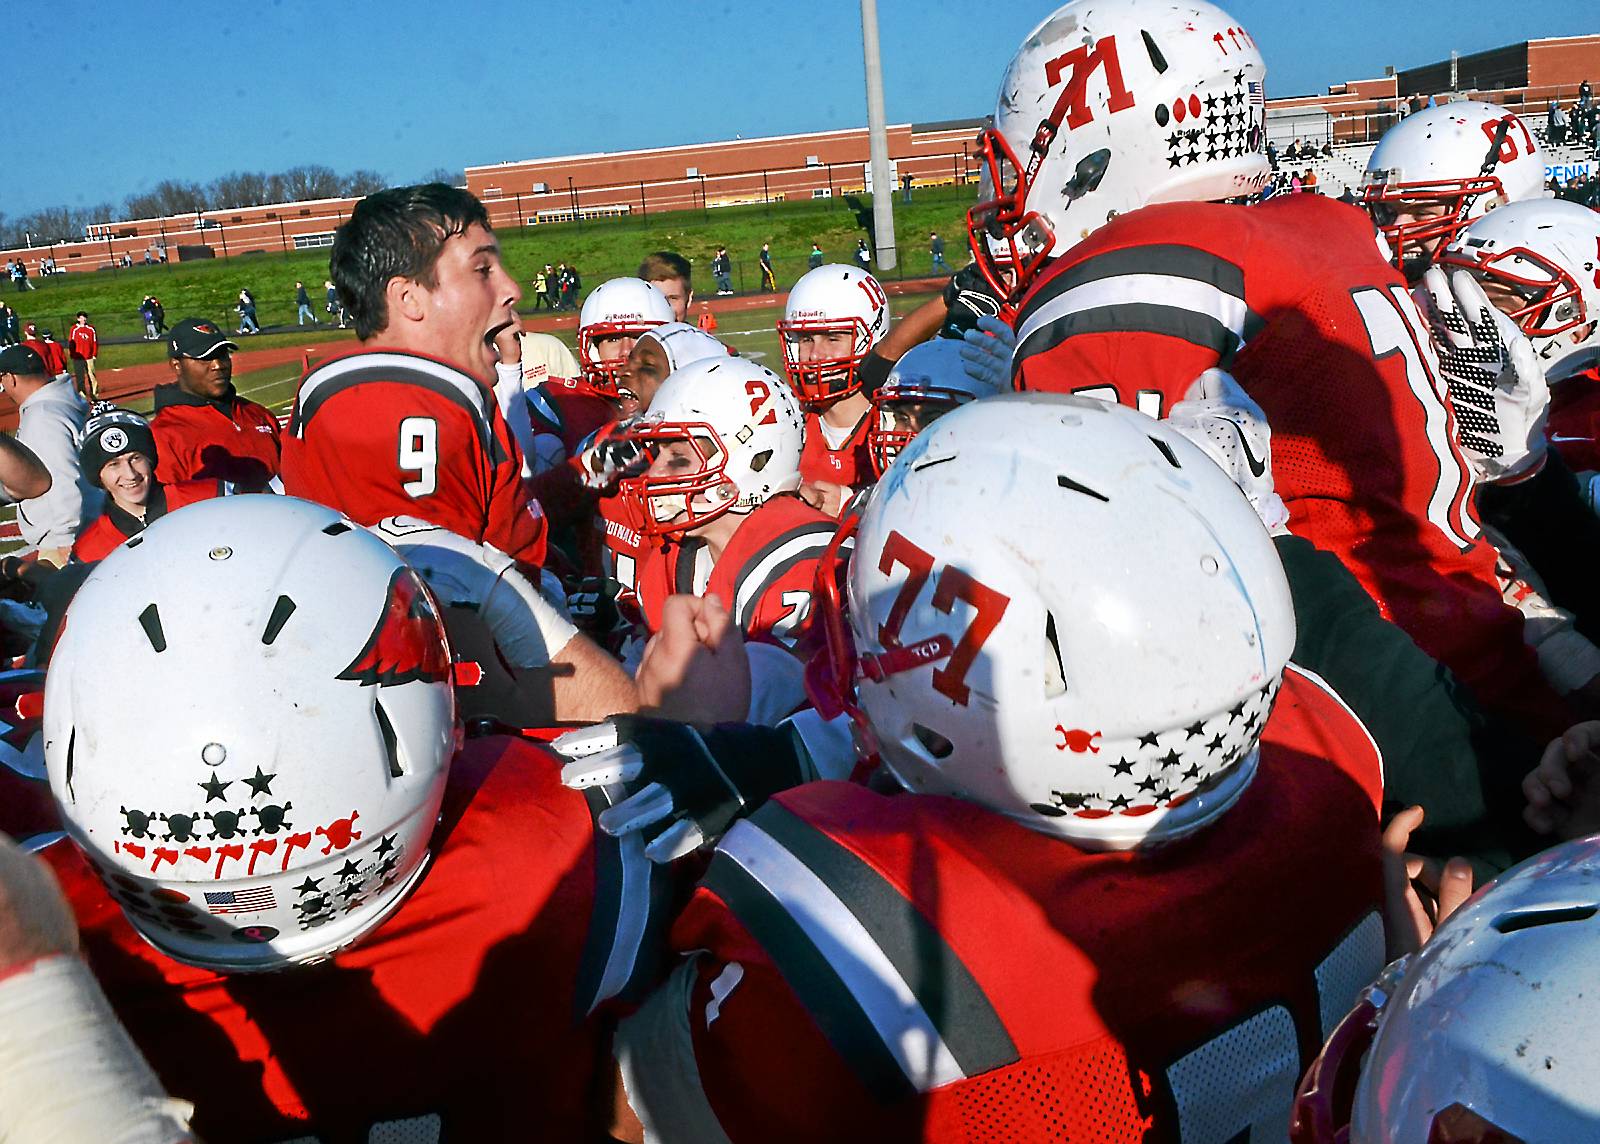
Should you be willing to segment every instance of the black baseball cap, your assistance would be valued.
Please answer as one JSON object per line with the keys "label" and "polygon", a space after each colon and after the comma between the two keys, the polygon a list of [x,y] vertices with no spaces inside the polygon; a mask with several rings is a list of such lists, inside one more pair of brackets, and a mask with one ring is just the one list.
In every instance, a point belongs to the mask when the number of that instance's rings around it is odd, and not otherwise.
{"label": "black baseball cap", "polygon": [[0,373],[10,373],[22,375],[42,375],[48,372],[42,356],[32,347],[18,344],[7,347],[0,351]]}
{"label": "black baseball cap", "polygon": [[169,357],[185,357],[199,359],[211,358],[221,349],[236,350],[240,347],[228,337],[216,323],[200,318],[186,318],[177,323],[170,331],[168,338]]}

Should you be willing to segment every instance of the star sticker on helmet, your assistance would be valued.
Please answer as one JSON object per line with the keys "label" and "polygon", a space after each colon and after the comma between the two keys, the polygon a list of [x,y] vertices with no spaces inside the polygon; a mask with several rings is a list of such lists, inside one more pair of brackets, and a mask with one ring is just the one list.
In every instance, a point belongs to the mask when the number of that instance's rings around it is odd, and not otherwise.
{"label": "star sticker on helmet", "polygon": [[1139,790],[1149,793],[1155,791],[1159,785],[1158,781],[1152,776],[1149,776],[1139,781],[1136,785]]}
{"label": "star sticker on helmet", "polygon": [[1124,809],[1130,805],[1131,800],[1123,795],[1119,794],[1109,800],[1109,806],[1115,809],[1120,810]]}
{"label": "star sticker on helmet", "polygon": [[251,789],[253,795],[268,795],[272,793],[270,787],[271,781],[277,777],[276,773],[270,774],[265,774],[258,764],[253,777],[247,777],[243,780]]}
{"label": "star sticker on helmet", "polygon": [[360,874],[360,866],[351,859],[347,859],[346,863],[338,872],[338,876],[342,879],[352,879]]}
{"label": "star sticker on helmet", "polygon": [[225,790],[231,785],[231,781],[221,781],[218,775],[212,774],[206,782],[197,784],[206,792],[206,802],[225,799]]}
{"label": "star sticker on helmet", "polygon": [[1111,770],[1114,774],[1127,775],[1132,776],[1133,764],[1123,756],[1116,764],[1112,764]]}
{"label": "star sticker on helmet", "polygon": [[1153,747],[1157,744],[1158,734],[1152,732],[1139,736],[1139,745]]}
{"label": "star sticker on helmet", "polygon": [[1206,745],[1207,752],[1213,754],[1222,749],[1225,745],[1225,741],[1222,735],[1218,732]]}
{"label": "star sticker on helmet", "polygon": [[1205,721],[1202,718],[1185,728],[1186,738],[1196,738],[1203,737],[1205,726]]}
{"label": "star sticker on helmet", "polygon": [[1174,767],[1181,761],[1182,757],[1175,749],[1169,749],[1167,754],[1159,757],[1159,761],[1163,769]]}
{"label": "star sticker on helmet", "polygon": [[302,882],[294,887],[297,892],[302,895],[313,893],[319,890],[321,878],[313,878],[308,875]]}

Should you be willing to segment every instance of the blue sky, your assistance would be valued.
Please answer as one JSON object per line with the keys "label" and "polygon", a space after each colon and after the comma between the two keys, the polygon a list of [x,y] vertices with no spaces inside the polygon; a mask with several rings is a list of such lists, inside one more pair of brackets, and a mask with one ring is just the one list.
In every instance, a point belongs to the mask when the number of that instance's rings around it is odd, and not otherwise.
{"label": "blue sky", "polygon": [[[448,0],[235,0],[225,5],[83,1],[69,9],[32,0],[6,0],[4,21],[10,42],[19,46],[0,105],[0,211],[14,217],[41,206],[115,200],[169,176],[203,182],[234,169],[277,170],[304,163],[374,169],[401,183],[431,171],[521,158],[851,126],[866,121],[857,0],[749,0],[715,3]],[[1600,14],[1581,0],[1396,4],[1385,0],[1300,5],[1274,0],[1235,0],[1225,6],[1255,37],[1266,55],[1272,96],[1321,91],[1331,82],[1382,74],[1385,64],[1408,67],[1526,39],[1600,31]],[[1011,51],[1050,6],[1009,0],[879,0],[889,120],[924,121],[986,114]]]}

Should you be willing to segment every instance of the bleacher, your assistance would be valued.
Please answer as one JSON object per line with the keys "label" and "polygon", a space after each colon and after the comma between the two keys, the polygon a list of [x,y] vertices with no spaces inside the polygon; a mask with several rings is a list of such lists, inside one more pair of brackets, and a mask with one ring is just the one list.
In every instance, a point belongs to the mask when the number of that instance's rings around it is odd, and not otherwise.
{"label": "bleacher", "polygon": [[[1279,156],[1279,169],[1287,176],[1290,170],[1302,171],[1308,166],[1315,172],[1319,191],[1331,197],[1339,197],[1347,186],[1353,191],[1358,189],[1366,164],[1375,145],[1372,141],[1346,144],[1335,144],[1330,155],[1316,155],[1291,162]],[[1586,144],[1568,143],[1558,146],[1551,146],[1546,129],[1546,118],[1541,115],[1520,116],[1544,152],[1547,163],[1554,165],[1579,162],[1594,158],[1594,151]]]}

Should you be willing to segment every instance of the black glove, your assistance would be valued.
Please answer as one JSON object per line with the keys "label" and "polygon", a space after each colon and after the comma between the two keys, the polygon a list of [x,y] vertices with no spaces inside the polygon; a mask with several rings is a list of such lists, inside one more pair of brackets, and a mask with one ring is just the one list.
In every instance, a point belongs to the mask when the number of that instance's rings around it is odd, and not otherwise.
{"label": "black glove", "polygon": [[940,331],[940,336],[960,339],[967,330],[975,328],[979,317],[999,317],[1002,303],[973,262],[954,274],[944,290],[943,298],[948,311],[946,320]]}
{"label": "black glove", "polygon": [[644,716],[620,715],[596,726],[561,735],[551,745],[568,760],[562,771],[563,783],[576,789],[621,783],[628,796],[600,814],[597,825],[613,837],[642,832],[648,840],[644,853],[653,861],[666,864],[704,845],[715,842],[736,820],[753,812],[773,794],[815,778],[803,748],[789,729],[725,723],[704,731],[681,723]]}

